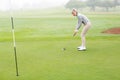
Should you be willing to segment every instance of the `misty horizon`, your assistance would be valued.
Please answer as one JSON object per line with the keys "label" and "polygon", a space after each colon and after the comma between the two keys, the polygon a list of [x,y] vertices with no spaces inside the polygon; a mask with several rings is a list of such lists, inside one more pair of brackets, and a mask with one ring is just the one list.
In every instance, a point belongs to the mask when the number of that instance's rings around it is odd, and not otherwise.
{"label": "misty horizon", "polygon": [[7,11],[11,8],[15,10],[24,9],[40,9],[49,8],[61,6],[65,5],[69,0],[0,0],[1,4],[0,2],[0,10],[3,11]]}

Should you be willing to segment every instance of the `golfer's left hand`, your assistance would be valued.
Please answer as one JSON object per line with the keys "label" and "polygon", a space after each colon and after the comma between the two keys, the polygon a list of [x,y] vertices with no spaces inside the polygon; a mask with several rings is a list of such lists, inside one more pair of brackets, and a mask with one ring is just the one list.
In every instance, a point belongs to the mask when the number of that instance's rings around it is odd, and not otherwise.
{"label": "golfer's left hand", "polygon": [[74,30],[73,38],[78,32],[78,30]]}

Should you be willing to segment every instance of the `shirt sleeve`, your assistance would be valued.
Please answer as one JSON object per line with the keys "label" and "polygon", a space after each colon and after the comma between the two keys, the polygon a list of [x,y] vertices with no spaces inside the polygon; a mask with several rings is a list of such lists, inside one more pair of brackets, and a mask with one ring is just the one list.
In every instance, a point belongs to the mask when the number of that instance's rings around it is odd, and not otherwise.
{"label": "shirt sleeve", "polygon": [[76,30],[79,30],[80,26],[81,28],[82,23],[81,19],[80,21],[79,19],[78,22],[76,26]]}

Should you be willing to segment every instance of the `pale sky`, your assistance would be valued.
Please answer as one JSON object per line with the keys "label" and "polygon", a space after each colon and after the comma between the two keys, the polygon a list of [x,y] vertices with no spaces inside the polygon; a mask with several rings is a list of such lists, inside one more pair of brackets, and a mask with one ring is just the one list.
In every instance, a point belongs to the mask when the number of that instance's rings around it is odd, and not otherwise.
{"label": "pale sky", "polygon": [[65,4],[70,0],[0,0],[0,10],[4,11],[9,10],[11,5],[12,5],[12,8],[14,9],[18,9],[25,8],[23,9],[37,8],[48,8],[60,6]]}

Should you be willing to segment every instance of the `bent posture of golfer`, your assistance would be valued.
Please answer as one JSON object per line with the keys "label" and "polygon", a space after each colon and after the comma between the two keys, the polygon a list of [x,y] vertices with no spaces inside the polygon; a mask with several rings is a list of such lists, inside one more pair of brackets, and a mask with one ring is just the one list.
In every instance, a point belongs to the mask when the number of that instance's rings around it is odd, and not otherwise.
{"label": "bent posture of golfer", "polygon": [[74,36],[78,33],[78,31],[82,24],[84,24],[84,26],[81,33],[81,39],[82,43],[78,48],[79,52],[80,51],[86,50],[86,41],[85,36],[87,32],[91,26],[91,22],[89,20],[85,15],[78,13],[79,12],[75,9],[72,10],[72,15],[77,17],[78,19],[78,23],[74,31],[73,37]]}

